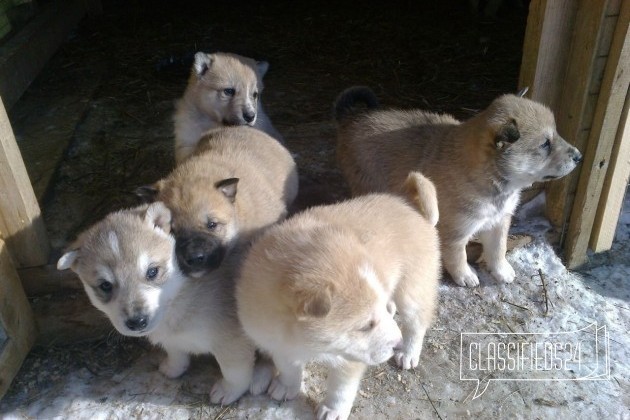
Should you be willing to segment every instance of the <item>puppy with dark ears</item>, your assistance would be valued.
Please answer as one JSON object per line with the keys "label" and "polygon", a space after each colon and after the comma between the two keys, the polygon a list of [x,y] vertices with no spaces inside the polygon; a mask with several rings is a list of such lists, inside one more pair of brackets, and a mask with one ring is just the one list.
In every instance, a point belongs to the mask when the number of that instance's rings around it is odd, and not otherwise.
{"label": "puppy with dark ears", "polygon": [[[515,95],[503,95],[494,100],[487,108],[468,120],[461,122],[449,115],[416,110],[380,110],[374,93],[366,87],[354,87],[341,93],[336,101],[337,128],[337,159],[354,195],[386,191],[405,195],[404,182],[410,171],[419,171],[434,183],[437,191],[440,219],[438,224],[444,266],[457,285],[473,287],[480,283],[476,272],[467,262],[465,245],[473,235],[478,235],[484,249],[484,259],[492,276],[502,282],[513,282],[516,273],[505,258],[507,237],[511,216],[517,206],[521,190],[533,183],[559,178],[571,172],[582,159],[580,152],[563,139],[557,131],[553,114],[546,106],[525,98],[526,89]],[[356,103],[365,103],[369,109],[357,112]]]}
{"label": "puppy with dark ears", "polygon": [[297,194],[298,186],[297,167],[289,151],[274,139],[259,130],[243,126],[218,128],[207,132],[197,146],[195,153],[175,168],[168,176],[152,185],[139,188],[136,193],[146,200],[161,200],[173,213],[173,230],[177,241],[176,252],[180,266],[185,273],[195,277],[217,268],[228,254],[239,244],[248,242],[265,229],[285,217]]}

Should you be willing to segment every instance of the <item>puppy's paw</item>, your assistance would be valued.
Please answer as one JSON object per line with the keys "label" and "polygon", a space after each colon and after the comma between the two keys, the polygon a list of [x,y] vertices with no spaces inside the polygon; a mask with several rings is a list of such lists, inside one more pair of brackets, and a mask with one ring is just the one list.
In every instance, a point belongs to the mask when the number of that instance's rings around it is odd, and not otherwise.
{"label": "puppy's paw", "polygon": [[394,358],[396,362],[398,367],[404,370],[414,369],[418,366],[420,358],[420,351],[408,351],[402,350],[404,351],[395,351]]}
{"label": "puppy's paw", "polygon": [[256,364],[254,368],[253,376],[252,381],[250,387],[250,393],[253,395],[258,395],[266,391],[269,387],[270,383],[273,378],[275,367],[269,362],[265,362],[263,361]]}
{"label": "puppy's paw", "polygon": [[295,398],[299,394],[300,390],[300,384],[297,384],[297,386],[287,386],[280,381],[279,377],[275,377],[271,382],[268,390],[268,394],[274,399],[280,401],[290,400]]}
{"label": "puppy's paw", "polygon": [[317,415],[317,420],[344,420],[348,419],[351,410],[342,410],[334,409],[329,407],[323,404],[318,408]]}
{"label": "puppy's paw", "polygon": [[211,390],[210,395],[210,400],[212,404],[228,405],[235,401],[240,397],[247,391],[247,387],[241,386],[236,386],[229,383],[223,378],[214,384]]}
{"label": "puppy's paw", "polygon": [[451,276],[456,283],[460,286],[475,287],[479,285],[479,279],[477,275],[473,269],[468,265],[466,265],[465,269],[460,272],[455,274],[451,274]]}
{"label": "puppy's paw", "polygon": [[495,279],[501,282],[510,283],[514,280],[516,275],[514,270],[505,258],[500,261],[494,267],[490,267],[490,272]]}
{"label": "puppy's paw", "polygon": [[189,365],[189,361],[188,357],[181,358],[167,357],[160,363],[159,367],[159,371],[167,377],[172,379],[176,378],[180,376],[188,369]]}

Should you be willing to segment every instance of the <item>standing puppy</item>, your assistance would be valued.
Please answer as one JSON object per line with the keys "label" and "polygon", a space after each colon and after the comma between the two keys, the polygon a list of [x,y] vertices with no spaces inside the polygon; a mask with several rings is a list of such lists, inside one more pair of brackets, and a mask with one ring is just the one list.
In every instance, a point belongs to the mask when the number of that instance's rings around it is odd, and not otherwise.
{"label": "standing puppy", "polygon": [[[418,365],[425,333],[432,320],[436,301],[440,264],[438,236],[434,226],[400,198],[389,194],[373,194],[328,206],[313,207],[268,230],[254,244],[243,265],[237,287],[238,314],[244,329],[260,348],[271,355],[278,369],[278,376],[273,380],[268,392],[275,400],[293,399],[300,391],[303,367],[309,360],[319,360],[331,365],[327,381],[327,394],[317,413],[319,419],[346,419],[349,415],[365,366],[383,363],[394,355],[398,365],[406,370]],[[414,202],[423,202],[423,208],[436,209],[435,196],[422,185],[431,183],[419,174],[412,174],[404,185]],[[397,326],[393,317],[397,306],[402,329]]]}
{"label": "standing puppy", "polygon": [[234,297],[234,277],[239,259],[236,255],[220,269],[200,279],[189,278],[180,271],[175,254],[175,240],[170,234],[171,213],[163,204],[158,202],[133,209],[113,213],[83,233],[58,262],[57,267],[61,270],[70,268],[78,274],[93,305],[106,314],[116,329],[123,335],[137,337],[146,336],[151,343],[161,346],[168,353],[158,369],[169,378],[178,377],[187,370],[191,354],[213,353],[219,364],[224,377],[213,386],[210,396],[213,403],[230,404],[249,389],[255,394],[265,391],[273,374],[269,367],[261,366],[254,372],[255,346],[244,334],[237,319]]}
{"label": "standing puppy", "polygon": [[[415,110],[371,110],[379,104],[372,91],[364,87],[354,87],[343,92],[337,100],[335,107],[338,124],[337,141],[337,159],[354,195],[380,191],[400,192],[402,182],[411,170],[420,171],[434,182],[437,190],[440,218],[439,229],[444,266],[458,285],[471,287],[480,284],[477,275],[467,262],[465,246],[473,234],[478,233],[483,246],[485,260],[492,275],[499,281],[512,282],[516,274],[505,258],[507,236],[512,214],[519,201],[520,191],[533,183],[559,178],[571,172],[582,159],[580,152],[568,143],[557,133],[553,113],[542,104],[514,95],[504,95],[494,100],[488,108],[465,122],[460,122],[451,116]],[[367,112],[351,113],[356,102],[363,102],[370,108]]]}
{"label": "standing puppy", "polygon": [[198,276],[218,267],[225,256],[240,242],[247,242],[264,229],[286,216],[288,207],[296,198],[298,187],[298,178],[296,164],[288,151],[279,143],[261,131],[249,127],[239,126],[217,128],[206,133],[199,143],[195,153],[175,168],[172,173],[152,186],[139,188],[138,192],[146,197],[164,202],[173,214],[173,230],[177,241],[176,250],[180,265],[186,274]]}
{"label": "standing puppy", "polygon": [[207,130],[223,126],[246,125],[260,129],[282,143],[282,137],[274,127],[263,109],[260,98],[263,88],[263,78],[270,65],[264,61],[258,61],[234,54],[224,53],[207,54],[199,51],[195,56],[194,63],[184,95],[176,104],[176,111],[174,116],[175,128],[175,155],[177,164],[193,153],[198,141]]}

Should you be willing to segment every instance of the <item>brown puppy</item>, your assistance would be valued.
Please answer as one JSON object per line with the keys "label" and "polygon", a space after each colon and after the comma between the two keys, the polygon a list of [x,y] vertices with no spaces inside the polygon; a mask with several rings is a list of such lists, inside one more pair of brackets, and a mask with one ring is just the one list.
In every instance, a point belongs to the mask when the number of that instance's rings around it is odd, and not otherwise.
{"label": "brown puppy", "polygon": [[270,65],[264,61],[258,61],[235,54],[223,53],[208,54],[198,51],[195,58],[188,84],[183,96],[176,104],[176,111],[174,116],[175,130],[175,157],[178,164],[194,152],[197,142],[207,130],[223,126],[248,125],[262,130],[279,141],[283,141],[282,136],[273,126],[265,113],[260,99],[263,89],[263,78]]}
{"label": "brown puppy", "polygon": [[[484,257],[491,274],[502,282],[512,282],[516,274],[505,258],[507,235],[512,213],[518,203],[520,191],[533,183],[561,177],[573,170],[582,157],[579,151],[568,143],[557,133],[552,112],[543,105],[516,95],[504,95],[494,100],[489,107],[472,118],[461,123],[451,116],[415,110],[370,110],[377,106],[378,102],[372,91],[364,87],[356,87],[343,91],[335,104],[338,123],[337,158],[354,195],[382,191],[399,192],[410,170],[418,170],[432,180],[437,189],[440,218],[439,229],[444,266],[458,285],[477,286],[479,282],[477,275],[467,263],[465,247],[472,235],[478,234],[484,249]],[[355,102],[365,102],[370,109],[366,112],[350,115]]]}
{"label": "brown puppy", "polygon": [[[294,398],[300,391],[303,366],[310,360],[324,361],[332,366],[327,381],[327,396],[317,412],[320,419],[346,419],[349,415],[365,366],[386,362],[393,354],[399,366],[407,370],[418,365],[425,333],[432,320],[436,302],[440,263],[438,236],[434,226],[400,198],[389,194],[371,194],[334,205],[313,207],[268,230],[255,242],[242,267],[241,276],[237,284],[237,302],[239,318],[246,332],[260,348],[271,355],[279,372],[269,388],[270,395],[278,400]],[[431,183],[419,174],[414,174],[404,183],[414,203],[423,202],[422,208],[436,209],[434,190],[423,188]],[[400,330],[393,318],[396,306],[399,311],[401,326]]]}
{"label": "brown puppy", "polygon": [[195,153],[181,164],[168,176],[152,186],[139,189],[140,194],[164,202],[173,214],[173,230],[177,241],[176,250],[180,266],[187,275],[197,276],[218,267],[226,254],[240,241],[247,241],[262,230],[286,216],[288,207],[297,196],[298,180],[296,164],[288,151],[278,142],[261,131],[243,126],[219,128],[208,132],[200,141]]}

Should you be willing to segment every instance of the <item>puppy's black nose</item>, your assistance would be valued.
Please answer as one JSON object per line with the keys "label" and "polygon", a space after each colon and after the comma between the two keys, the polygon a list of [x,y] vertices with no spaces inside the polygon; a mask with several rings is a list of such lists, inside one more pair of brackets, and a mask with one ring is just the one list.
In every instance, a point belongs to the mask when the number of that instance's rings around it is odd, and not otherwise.
{"label": "puppy's black nose", "polygon": [[185,260],[186,264],[190,267],[200,267],[204,265],[205,259],[205,255],[203,251],[199,250],[195,251],[197,252],[192,252],[187,255],[186,254]]}
{"label": "puppy's black nose", "polygon": [[583,159],[583,157],[581,153],[577,151],[573,154],[572,158],[573,160],[576,164],[582,161]]}
{"label": "puppy's black nose", "polygon": [[147,327],[148,322],[147,317],[143,315],[137,315],[137,316],[127,319],[128,320],[124,323],[130,330],[134,331],[138,331],[142,330]]}
{"label": "puppy's black nose", "polygon": [[256,115],[254,112],[244,112],[243,115],[244,120],[248,123],[250,123],[255,119]]}

